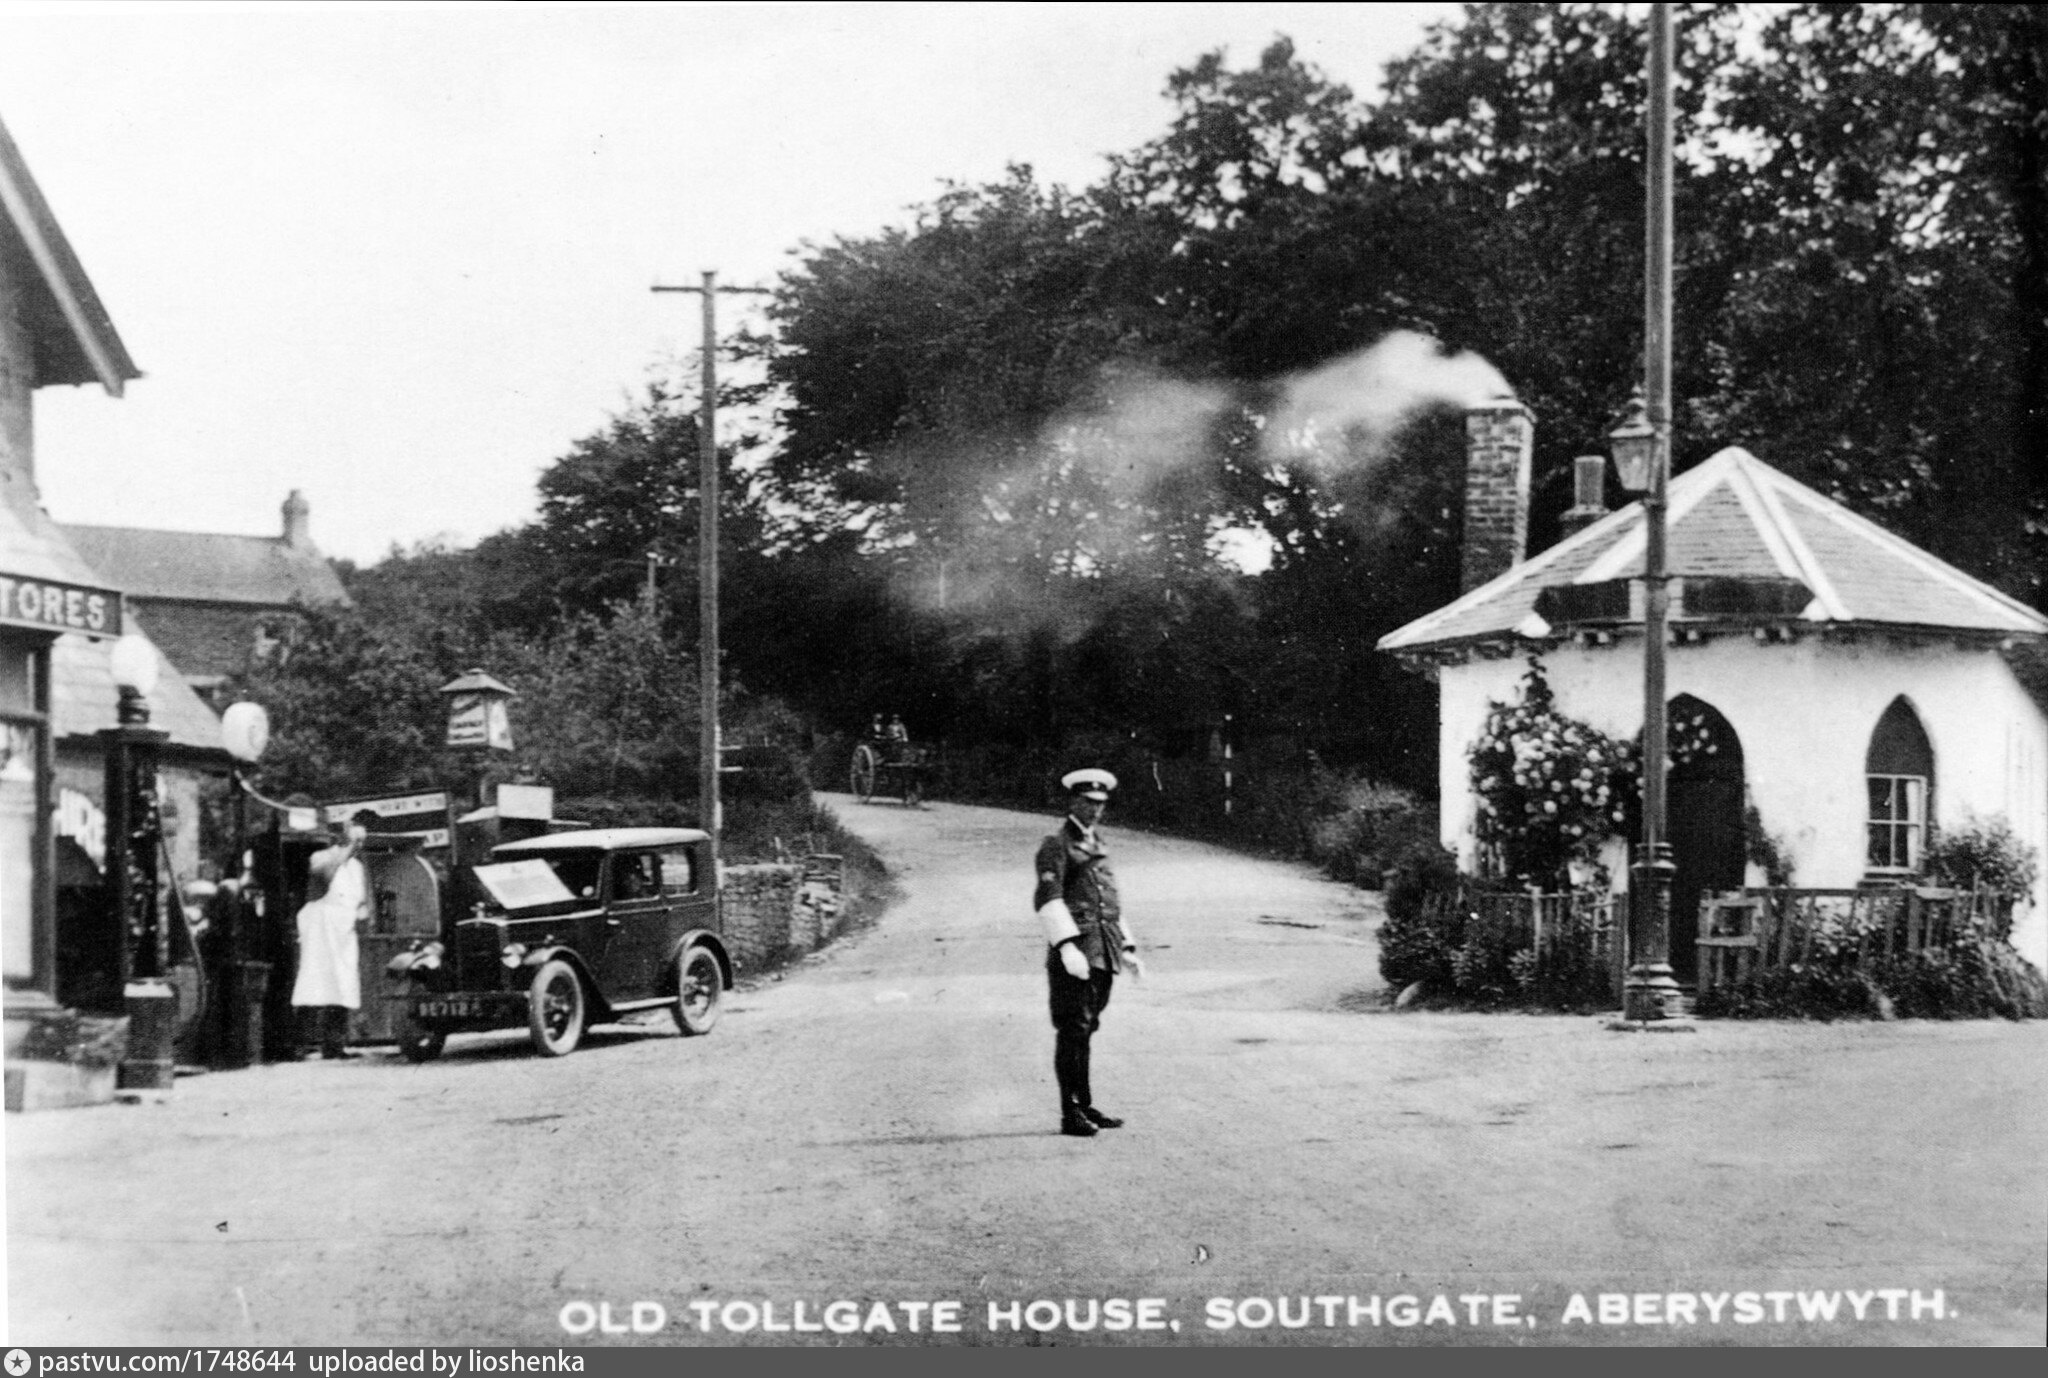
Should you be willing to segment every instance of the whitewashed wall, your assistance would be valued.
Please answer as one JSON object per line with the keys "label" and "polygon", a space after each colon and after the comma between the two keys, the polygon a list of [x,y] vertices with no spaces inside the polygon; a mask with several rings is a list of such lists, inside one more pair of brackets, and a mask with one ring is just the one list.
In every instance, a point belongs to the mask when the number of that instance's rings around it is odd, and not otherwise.
{"label": "whitewashed wall", "polygon": [[[1766,829],[1781,839],[1801,886],[1827,888],[1853,886],[1864,877],[1867,795],[1863,769],[1872,732],[1894,697],[1905,694],[1928,734],[1935,758],[1934,822],[1948,828],[2001,813],[2048,863],[2048,721],[1999,655],[1947,645],[1830,644],[1811,637],[1792,644],[1765,644],[1732,635],[1694,646],[1672,646],[1667,661],[1668,695],[1691,694],[1721,711],[1741,741],[1749,792]],[[1510,658],[1443,667],[1440,676],[1442,837],[1468,869],[1475,861],[1474,818],[1467,754],[1492,702],[1515,698],[1526,660]],[[1560,646],[1542,659],[1560,709],[1618,738],[1635,736],[1642,720],[1641,643],[1630,638],[1606,647]],[[2048,877],[2043,877],[2014,937],[2036,965],[2048,967]]]}

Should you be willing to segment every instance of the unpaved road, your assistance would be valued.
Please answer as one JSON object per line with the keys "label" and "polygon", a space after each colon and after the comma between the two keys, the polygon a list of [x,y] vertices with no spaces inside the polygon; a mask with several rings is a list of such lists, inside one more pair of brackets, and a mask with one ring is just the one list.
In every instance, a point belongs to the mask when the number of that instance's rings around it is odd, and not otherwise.
{"label": "unpaved road", "polygon": [[[515,1034],[457,1037],[440,1063],[283,1064],[182,1080],[168,1103],[7,1118],[9,1340],[24,1344],[1107,1343],[2042,1343],[2048,1270],[2048,1026],[1999,1024],[1709,1025],[1684,1036],[1609,1032],[1594,1018],[1379,1012],[1371,898],[1291,866],[1111,829],[1119,875],[1152,967],[1145,983],[1120,982],[1096,1045],[1096,1096],[1130,1125],[1088,1141],[1059,1137],[1028,859],[1048,820],[982,808],[853,803],[834,806],[889,857],[906,895],[876,929],[736,998],[710,1039],[683,1041],[661,1024],[602,1032],[566,1060],[537,1060]],[[1493,1297],[1514,1297],[1512,1323],[1497,1324]],[[1743,1291],[1762,1320],[1738,1320]]]}

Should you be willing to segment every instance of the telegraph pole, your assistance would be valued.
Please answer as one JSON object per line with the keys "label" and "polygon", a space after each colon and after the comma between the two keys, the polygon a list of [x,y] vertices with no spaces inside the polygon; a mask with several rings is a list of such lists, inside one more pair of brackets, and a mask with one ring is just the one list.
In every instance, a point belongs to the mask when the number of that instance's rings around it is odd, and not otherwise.
{"label": "telegraph pole", "polygon": [[722,819],[720,784],[718,561],[718,516],[720,485],[716,431],[716,298],[719,293],[771,295],[772,288],[718,286],[715,272],[706,270],[699,285],[653,286],[651,291],[697,293],[701,296],[703,333],[701,390],[699,495],[700,499],[699,552],[700,655],[700,766],[699,813],[703,828],[711,836],[714,861],[719,856]]}

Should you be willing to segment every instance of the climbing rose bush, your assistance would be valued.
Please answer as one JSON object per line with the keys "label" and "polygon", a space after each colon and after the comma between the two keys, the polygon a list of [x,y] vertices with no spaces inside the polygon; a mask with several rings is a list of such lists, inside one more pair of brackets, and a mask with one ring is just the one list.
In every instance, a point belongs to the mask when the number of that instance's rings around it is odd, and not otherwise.
{"label": "climbing rose bush", "polygon": [[1635,751],[1587,724],[1559,712],[1540,664],[1533,660],[1522,678],[1519,701],[1491,704],[1483,731],[1468,754],[1478,810],[1477,837],[1489,870],[1518,882],[1560,887],[1567,885],[1570,862],[1593,863],[1605,839],[1622,828],[1636,770]]}

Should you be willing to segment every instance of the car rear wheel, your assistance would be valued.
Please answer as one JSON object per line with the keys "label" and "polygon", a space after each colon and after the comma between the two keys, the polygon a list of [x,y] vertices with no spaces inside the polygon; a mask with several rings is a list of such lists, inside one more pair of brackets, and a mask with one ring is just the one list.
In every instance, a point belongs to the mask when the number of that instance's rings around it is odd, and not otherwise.
{"label": "car rear wheel", "polygon": [[586,1023],[586,998],[579,976],[571,964],[559,959],[544,962],[535,974],[529,990],[529,1028],[536,1051],[545,1056],[558,1057],[572,1052],[580,1042]]}
{"label": "car rear wheel", "polygon": [[416,1000],[431,993],[429,987],[417,977],[409,977],[402,983],[393,1021],[398,1050],[407,1061],[421,1063],[433,1060],[441,1054],[445,1045],[446,1031],[423,1024],[416,1016]]}
{"label": "car rear wheel", "polygon": [[706,1035],[716,1024],[721,1010],[723,983],[722,969],[715,955],[706,947],[694,944],[684,950],[677,961],[677,996],[673,1011],[681,1033],[685,1036]]}

